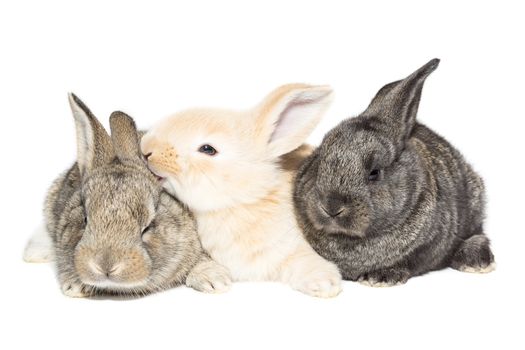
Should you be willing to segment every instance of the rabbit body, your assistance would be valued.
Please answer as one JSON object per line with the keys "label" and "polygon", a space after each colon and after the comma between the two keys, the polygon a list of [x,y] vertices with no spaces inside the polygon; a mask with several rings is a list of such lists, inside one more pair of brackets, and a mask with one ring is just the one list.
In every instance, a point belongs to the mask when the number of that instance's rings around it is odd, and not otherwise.
{"label": "rabbit body", "polygon": [[494,259],[488,240],[483,230],[484,208],[485,203],[483,182],[458,151],[443,138],[415,120],[424,80],[438,65],[439,60],[433,60],[405,79],[387,85],[380,90],[366,111],[357,117],[346,120],[327,134],[322,143],[303,164],[297,176],[294,191],[294,202],[298,219],[307,239],[319,254],[338,265],[344,278],[375,286],[386,286],[404,283],[411,277],[447,267],[470,272],[487,272],[492,270]]}
{"label": "rabbit body", "polygon": [[184,283],[198,290],[212,292],[227,290],[230,283],[228,270],[211,260],[201,247],[196,230],[194,218],[176,199],[164,191],[153,174],[148,170],[140,156],[138,135],[133,120],[122,112],[114,112],[110,119],[112,131],[111,139],[99,122],[79,99],[71,94],[70,99],[77,128],[78,150],[78,161],[51,185],[45,201],[45,233],[49,239],[49,246],[34,244],[42,239],[32,239],[26,250],[26,260],[35,262],[35,251],[56,261],[58,278],[63,292],[68,296],[77,297],[101,294],[142,295]]}
{"label": "rabbit body", "polygon": [[[237,206],[233,209],[207,212],[196,215],[201,242],[206,251],[219,263],[229,268],[234,280],[264,280],[285,281],[300,290],[308,290],[308,285],[302,285],[303,281],[302,270],[319,270],[319,278],[327,278],[321,269],[327,269],[326,262],[316,254],[305,241],[296,223],[290,219],[293,207],[290,201],[291,186],[290,177],[283,173],[283,179],[277,179],[275,187],[264,197],[255,202]],[[337,275],[331,268],[326,275],[333,274],[333,283],[337,284]],[[218,222],[223,224],[218,228]]]}
{"label": "rabbit body", "polygon": [[189,207],[195,216],[202,245],[212,258],[229,269],[234,281],[266,280],[286,282],[296,289],[313,296],[328,297],[337,295],[341,289],[341,278],[336,266],[319,256],[305,240],[294,217],[291,191],[294,169],[308,151],[305,147],[297,149],[313,129],[328,105],[331,92],[328,88],[298,84],[283,86],[272,93],[256,108],[245,111],[234,111],[211,109],[194,109],[181,112],[160,122],[143,137],[141,144],[143,154],[147,157],[150,170],[163,179],[164,187]]}

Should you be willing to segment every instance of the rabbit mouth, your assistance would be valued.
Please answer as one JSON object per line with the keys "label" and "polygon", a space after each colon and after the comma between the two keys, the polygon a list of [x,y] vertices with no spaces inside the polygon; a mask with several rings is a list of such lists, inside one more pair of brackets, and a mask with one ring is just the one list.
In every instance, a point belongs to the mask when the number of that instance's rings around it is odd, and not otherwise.
{"label": "rabbit mouth", "polygon": [[339,224],[334,220],[330,220],[329,222],[320,223],[318,222],[314,222],[314,227],[319,230],[323,231],[329,234],[342,234],[348,236],[361,238],[365,236],[365,230],[360,229],[356,229],[353,227],[346,227]]}
{"label": "rabbit mouth", "polygon": [[309,220],[315,229],[322,231],[328,234],[342,234],[353,237],[364,237],[368,227],[368,220],[356,220],[353,216],[348,214],[348,210],[340,210],[336,211],[331,215],[327,215],[326,211],[317,208],[315,209],[311,209],[307,211],[307,215],[310,220]]}
{"label": "rabbit mouth", "polygon": [[158,182],[163,182],[161,181],[165,180],[165,177],[161,176],[157,170],[154,166],[148,163],[147,166],[148,170],[154,175]]}
{"label": "rabbit mouth", "polygon": [[99,281],[93,281],[85,282],[86,284],[96,288],[105,290],[110,291],[130,291],[134,290],[139,289],[145,286],[145,282],[119,282],[108,279]]}

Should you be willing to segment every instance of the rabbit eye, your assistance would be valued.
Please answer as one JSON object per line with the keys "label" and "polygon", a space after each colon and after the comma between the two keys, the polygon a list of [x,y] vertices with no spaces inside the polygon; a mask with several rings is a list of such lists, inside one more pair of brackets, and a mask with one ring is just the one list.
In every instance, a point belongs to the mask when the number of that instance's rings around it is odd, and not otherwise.
{"label": "rabbit eye", "polygon": [[152,222],[151,224],[147,226],[142,230],[141,234],[141,238],[143,242],[148,243],[151,238],[151,230],[153,227],[154,226]]}
{"label": "rabbit eye", "polygon": [[87,220],[88,222],[87,216],[84,216],[84,226],[87,226]]}
{"label": "rabbit eye", "polygon": [[208,155],[213,156],[216,154],[217,154],[217,150],[215,148],[208,144],[201,145],[198,151],[200,152]]}
{"label": "rabbit eye", "polygon": [[371,171],[368,177],[368,180],[371,181],[378,181],[380,177],[380,173],[381,173],[379,169],[375,169]]}
{"label": "rabbit eye", "polygon": [[151,226],[152,225],[149,225],[144,228],[143,229],[141,233],[142,236],[150,230]]}

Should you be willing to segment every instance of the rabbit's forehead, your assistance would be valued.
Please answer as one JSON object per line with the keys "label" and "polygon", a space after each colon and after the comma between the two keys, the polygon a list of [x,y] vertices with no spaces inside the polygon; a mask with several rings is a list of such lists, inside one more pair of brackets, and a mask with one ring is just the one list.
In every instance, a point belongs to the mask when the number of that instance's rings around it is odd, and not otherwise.
{"label": "rabbit's forehead", "polygon": [[224,110],[200,109],[195,109],[179,113],[169,118],[153,129],[151,133],[159,138],[167,141],[172,144],[186,144],[193,140],[205,138],[225,139],[232,136],[232,134],[237,133],[243,128],[243,118],[239,112]]}
{"label": "rabbit's forehead", "polygon": [[357,170],[374,166],[375,163],[382,163],[387,160],[389,154],[390,142],[379,134],[373,134],[366,132],[349,129],[338,131],[327,136],[321,147],[321,158],[332,166],[341,166],[347,168],[353,168]]}
{"label": "rabbit's forehead", "polygon": [[91,191],[95,191],[100,188],[102,193],[105,192],[119,192],[123,194],[132,194],[138,191],[151,192],[160,191],[160,187],[155,186],[151,179],[146,178],[143,174],[136,171],[127,170],[123,171],[107,171],[103,169],[99,172],[94,174],[86,179],[83,186]]}
{"label": "rabbit's forehead", "polygon": [[88,204],[86,210],[90,225],[101,233],[110,230],[114,232],[135,233],[138,228],[148,225],[155,215],[155,208],[147,201],[143,202],[121,201],[109,200],[106,198],[97,197],[99,198],[91,198]]}
{"label": "rabbit's forehead", "polygon": [[143,211],[148,212],[153,210],[159,198],[160,189],[153,186],[147,182],[133,176],[122,176],[124,177],[101,175],[103,176],[93,176],[86,181],[83,187],[83,195],[86,201],[86,205],[97,208],[110,208],[115,212],[117,208],[121,208],[133,209],[134,212]]}

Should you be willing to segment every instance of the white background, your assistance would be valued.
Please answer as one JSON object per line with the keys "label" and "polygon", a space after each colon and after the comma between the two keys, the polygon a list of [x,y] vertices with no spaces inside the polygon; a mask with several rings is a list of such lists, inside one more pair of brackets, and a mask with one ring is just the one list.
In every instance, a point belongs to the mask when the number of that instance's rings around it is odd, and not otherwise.
{"label": "white background", "polygon": [[[524,12],[517,2],[384,1],[336,2],[328,1],[264,2],[198,1],[173,2],[91,1],[18,1],[0,3],[0,101],[2,166],[0,187],[2,224],[0,310],[0,349],[184,348],[356,348],[524,348],[523,255],[524,142]],[[405,286],[377,290],[346,281],[342,295],[330,300],[310,298],[277,283],[237,283],[227,295],[205,295],[183,287],[138,300],[81,300],[62,297],[51,266],[22,263],[23,245],[41,220],[42,199],[51,181],[75,159],[74,127],[65,95],[70,90],[79,95],[106,124],[110,112],[119,108],[134,116],[142,128],[179,109],[195,106],[243,108],[253,105],[274,87],[290,81],[332,85],[337,93],[333,105],[309,141],[317,144],[324,133],[344,118],[361,112],[382,85],[404,77],[434,57],[442,58],[440,67],[426,80],[419,119],[452,141],[485,178],[489,197],[486,231],[492,240],[499,269],[488,275],[475,275],[446,270],[410,280]]]}

